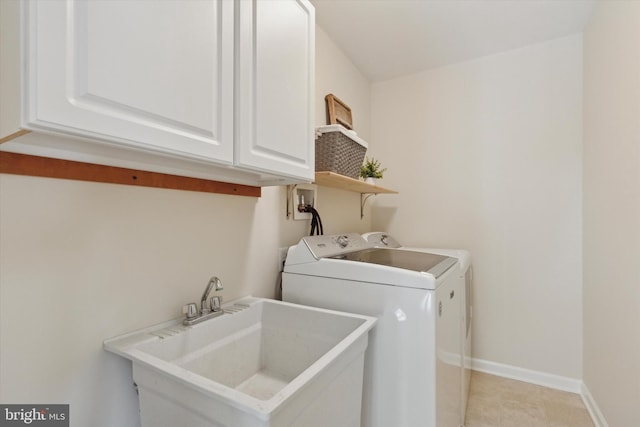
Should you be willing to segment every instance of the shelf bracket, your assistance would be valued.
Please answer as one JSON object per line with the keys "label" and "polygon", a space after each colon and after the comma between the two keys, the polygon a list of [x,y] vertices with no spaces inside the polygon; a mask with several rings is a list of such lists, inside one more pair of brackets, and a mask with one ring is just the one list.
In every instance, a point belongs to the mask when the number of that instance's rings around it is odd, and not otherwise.
{"label": "shelf bracket", "polygon": [[361,201],[360,205],[361,209],[360,212],[361,216],[361,220],[363,219],[364,215],[364,208],[368,199],[373,196],[377,195],[377,193],[360,193],[360,197]]}

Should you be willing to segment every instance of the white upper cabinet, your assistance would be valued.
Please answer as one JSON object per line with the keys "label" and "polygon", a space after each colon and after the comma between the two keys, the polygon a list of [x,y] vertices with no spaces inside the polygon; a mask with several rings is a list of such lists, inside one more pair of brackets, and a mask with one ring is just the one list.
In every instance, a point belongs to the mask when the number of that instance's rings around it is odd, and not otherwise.
{"label": "white upper cabinet", "polygon": [[26,57],[28,62],[25,120],[28,127],[59,130],[90,137],[102,137],[133,146],[198,158],[211,159],[230,164],[233,160],[233,3],[226,1],[126,1],[92,0],[88,1],[31,1],[26,3],[27,35]]}
{"label": "white upper cabinet", "polygon": [[314,115],[313,111],[315,56],[315,10],[307,0],[282,0],[254,1],[242,0],[238,2],[239,8],[239,28],[238,95],[236,109],[239,118],[236,129],[236,165],[263,170],[279,170],[284,174],[313,181],[315,171],[314,154]]}
{"label": "white upper cabinet", "polygon": [[52,132],[64,138],[36,138],[28,135],[1,145],[0,149],[84,161],[256,185],[266,185],[313,179],[314,159],[313,123],[314,9],[306,0],[191,0],[118,1],[108,0],[22,1],[21,28],[23,67],[20,71],[21,96],[18,103],[22,113],[20,127],[37,135]]}

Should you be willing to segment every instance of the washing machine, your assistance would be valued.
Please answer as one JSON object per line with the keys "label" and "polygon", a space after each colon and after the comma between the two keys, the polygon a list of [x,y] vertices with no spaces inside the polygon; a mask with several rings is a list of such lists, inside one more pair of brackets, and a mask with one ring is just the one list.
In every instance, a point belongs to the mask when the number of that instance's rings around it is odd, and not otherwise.
{"label": "washing machine", "polygon": [[370,334],[370,342],[365,355],[362,425],[368,427],[457,427],[463,424],[460,414],[461,400],[461,369],[460,323],[462,318],[460,297],[465,284],[459,273],[459,260],[455,257],[418,251],[378,247],[355,232],[341,235],[308,236],[288,250],[282,281],[283,301],[376,316],[379,320]]}
{"label": "washing machine", "polygon": [[462,373],[461,394],[461,419],[465,420],[471,375],[471,360],[472,338],[471,333],[473,313],[472,300],[472,274],[470,253],[466,250],[452,249],[428,248],[419,248],[402,246],[396,239],[385,232],[372,232],[361,235],[369,242],[373,244],[377,247],[386,247],[404,250],[417,251],[450,256],[458,259],[459,274],[464,280],[464,292],[461,299],[463,319],[461,323],[462,349],[462,356],[461,367]]}

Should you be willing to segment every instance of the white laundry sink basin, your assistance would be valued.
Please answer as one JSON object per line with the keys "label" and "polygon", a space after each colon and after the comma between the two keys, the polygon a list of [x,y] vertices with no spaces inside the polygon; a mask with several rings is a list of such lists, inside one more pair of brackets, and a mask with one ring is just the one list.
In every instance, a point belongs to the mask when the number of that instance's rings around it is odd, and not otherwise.
{"label": "white laundry sink basin", "polygon": [[132,360],[134,381],[138,385],[142,426],[182,426],[186,427],[223,426],[237,427],[252,426],[360,426],[361,401],[364,354],[368,341],[368,332],[375,324],[376,318],[303,306],[272,300],[247,297],[224,306],[224,315],[193,326],[184,326],[177,320],[105,341],[104,349]]}

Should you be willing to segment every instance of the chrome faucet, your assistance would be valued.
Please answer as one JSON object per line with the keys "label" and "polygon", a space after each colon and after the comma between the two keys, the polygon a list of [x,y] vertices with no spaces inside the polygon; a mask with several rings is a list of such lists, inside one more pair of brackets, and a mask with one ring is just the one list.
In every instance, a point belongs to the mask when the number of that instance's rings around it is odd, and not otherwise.
{"label": "chrome faucet", "polygon": [[207,300],[212,290],[218,291],[223,290],[222,284],[219,278],[213,275],[209,281],[201,298],[201,303],[200,314],[204,315],[210,312],[210,311],[214,311],[214,304],[212,298],[211,308],[207,308]]}
{"label": "chrome faucet", "polygon": [[186,316],[183,322],[184,325],[193,325],[203,321],[223,314],[224,313],[221,308],[221,297],[217,296],[211,297],[209,307],[207,307],[207,301],[212,290],[217,291],[223,290],[222,284],[219,278],[215,276],[212,276],[209,281],[201,298],[201,304],[199,312],[198,311],[196,303],[189,303],[183,307],[183,312]]}

